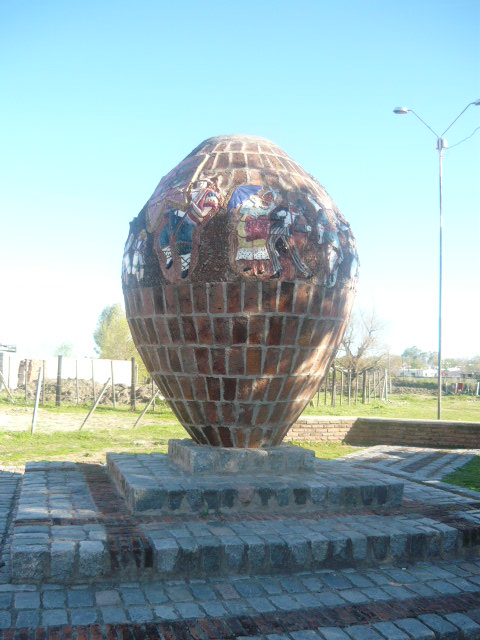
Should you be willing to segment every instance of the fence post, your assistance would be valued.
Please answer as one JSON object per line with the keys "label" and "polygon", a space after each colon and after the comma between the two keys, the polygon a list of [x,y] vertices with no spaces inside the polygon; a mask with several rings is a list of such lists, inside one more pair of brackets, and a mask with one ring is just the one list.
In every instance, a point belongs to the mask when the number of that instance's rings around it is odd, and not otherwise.
{"label": "fence post", "polygon": [[94,362],[93,357],[91,361],[92,379],[93,397],[94,404],[96,401],[96,393],[95,386],[94,367]]}
{"label": "fence post", "polygon": [[136,407],[136,375],[135,377],[136,370],[135,359],[133,356],[131,359],[131,411],[135,411]]}
{"label": "fence post", "polygon": [[42,405],[46,404],[45,403],[45,396],[46,376],[46,362],[44,359],[42,362],[43,371],[42,382]]}
{"label": "fence post", "polygon": [[112,393],[112,399],[113,407],[115,410],[116,406],[115,385],[114,376],[114,371],[113,360],[111,360],[111,373]]}
{"label": "fence post", "polygon": [[351,371],[349,368],[348,373],[348,405],[352,404],[351,403]]}
{"label": "fence post", "polygon": [[62,355],[58,355],[57,373],[56,396],[56,406],[60,406],[61,404],[61,397],[62,375],[62,365],[63,357]]}
{"label": "fence post", "polygon": [[26,403],[27,401],[27,380],[28,376],[27,375],[28,363],[28,359],[25,359],[24,362],[24,398]]}
{"label": "fence post", "polygon": [[154,393],[154,381],[152,376],[151,384],[152,398],[153,396],[152,407],[152,411],[155,412],[155,403],[156,395],[158,395]]}
{"label": "fence post", "polygon": [[42,381],[43,367],[40,367],[36,390],[34,406],[31,429],[31,434],[33,434],[35,429],[37,412],[38,408],[39,399],[41,386]]}
{"label": "fence post", "polygon": [[344,371],[342,366],[341,373],[341,377],[340,396],[340,405],[344,404],[343,403],[344,384]]}
{"label": "fence post", "polygon": [[359,389],[358,376],[358,372],[355,372],[355,404],[359,403],[358,402],[358,393]]}
{"label": "fence post", "polygon": [[366,404],[366,383],[367,371],[365,370],[363,371],[362,392],[362,404]]}
{"label": "fence post", "polygon": [[325,407],[327,403],[328,385],[328,381],[330,370],[328,370],[325,377],[325,381],[324,398],[324,405]]}
{"label": "fence post", "polygon": [[81,426],[79,430],[80,431],[81,431],[93,413],[97,407],[105,392],[107,388],[110,383],[110,379],[109,377],[103,388],[101,392],[93,405]]}
{"label": "fence post", "polygon": [[335,408],[336,400],[336,369],[335,365],[333,365],[332,378],[332,383],[331,402],[331,406]]}

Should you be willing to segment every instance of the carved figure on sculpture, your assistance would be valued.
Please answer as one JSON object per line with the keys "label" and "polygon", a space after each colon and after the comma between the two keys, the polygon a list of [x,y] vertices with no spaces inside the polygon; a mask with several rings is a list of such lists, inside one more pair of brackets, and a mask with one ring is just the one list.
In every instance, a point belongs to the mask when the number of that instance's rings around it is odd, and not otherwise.
{"label": "carved figure on sculpture", "polygon": [[181,278],[185,279],[190,271],[193,245],[193,235],[197,226],[202,224],[221,207],[221,197],[216,186],[216,182],[204,179],[194,183],[189,194],[189,202],[185,210],[171,208],[164,214],[157,240],[158,246],[165,258],[164,268],[168,271],[172,266],[176,255],[180,256],[181,266]]}
{"label": "carved figure on sculpture", "polygon": [[296,267],[304,277],[310,278],[311,274],[301,258],[297,249],[294,238],[294,232],[298,232],[308,234],[311,230],[311,226],[302,223],[299,219],[300,213],[296,207],[290,205],[285,207],[281,206],[272,211],[269,217],[272,222],[266,244],[269,255],[273,265],[273,278],[278,278],[283,270],[279,258],[279,251],[281,248],[285,249]]}
{"label": "carved figure on sculpture", "polygon": [[125,283],[128,281],[129,274],[134,276],[139,283],[142,279],[143,281],[145,264],[145,255],[147,236],[146,230],[143,228],[136,239],[134,234],[130,234],[125,246],[122,267],[122,278]]}

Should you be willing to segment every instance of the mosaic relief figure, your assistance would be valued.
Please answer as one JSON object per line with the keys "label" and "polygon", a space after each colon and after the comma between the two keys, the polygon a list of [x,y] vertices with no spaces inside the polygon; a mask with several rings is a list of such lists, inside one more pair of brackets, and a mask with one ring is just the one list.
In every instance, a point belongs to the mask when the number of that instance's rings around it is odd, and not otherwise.
{"label": "mosaic relief figure", "polygon": [[164,177],[163,177],[149,201],[147,211],[147,229],[150,233],[155,230],[159,223],[163,214],[169,210],[185,210],[188,200],[188,190],[190,186],[196,179],[209,156],[190,156],[185,159]]}
{"label": "mosaic relief figure", "polygon": [[127,283],[130,275],[134,276],[138,283],[142,281],[144,276],[145,262],[145,254],[147,238],[147,233],[145,229],[142,229],[136,238],[133,233],[130,233],[125,246],[122,267],[122,278],[124,283]]}
{"label": "mosaic relief figure", "polygon": [[243,185],[234,190],[228,202],[228,211],[236,220],[236,242],[235,261],[244,263],[243,271],[252,275],[263,275],[278,279],[284,269],[280,254],[287,256],[291,263],[306,279],[312,276],[302,260],[296,244],[295,234],[301,233],[307,234],[312,230],[309,225],[303,224],[304,220],[298,208],[291,204],[285,204],[280,192],[257,185]]}
{"label": "mosaic relief figure", "polygon": [[[194,245],[198,243],[197,227],[216,214],[222,203],[222,199],[215,180],[210,180],[203,178],[188,186],[187,203],[184,209],[176,208],[170,208],[162,215],[155,241],[158,255],[163,257],[162,263],[167,274],[174,264],[177,255],[180,260],[180,273],[182,280],[187,277],[192,265],[192,256]],[[168,279],[174,279],[173,275]]]}

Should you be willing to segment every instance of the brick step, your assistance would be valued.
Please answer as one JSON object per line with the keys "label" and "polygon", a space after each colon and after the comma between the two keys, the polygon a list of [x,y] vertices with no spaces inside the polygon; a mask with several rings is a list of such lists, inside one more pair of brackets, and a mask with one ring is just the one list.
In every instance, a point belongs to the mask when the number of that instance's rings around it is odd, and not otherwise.
{"label": "brick step", "polygon": [[108,473],[125,500],[131,512],[136,515],[173,515],[188,514],[205,515],[214,513],[229,514],[242,512],[249,513],[275,513],[282,511],[298,514],[315,511],[338,512],[349,512],[360,509],[381,507],[387,509],[400,506],[403,495],[403,481],[371,470],[351,469],[345,475],[345,466],[335,461],[312,460],[312,469],[292,472],[285,470],[278,475],[259,472],[229,474],[225,473],[190,473],[172,462],[167,456],[160,454],[137,455],[133,454],[107,454]]}
{"label": "brick step", "polygon": [[288,571],[293,573],[322,568],[375,566],[384,563],[411,563],[442,558],[478,556],[480,551],[480,521],[473,519],[463,521],[457,518],[452,526],[433,519],[409,515],[386,516],[375,515],[337,516],[304,518],[281,516],[269,519],[192,521],[145,524],[141,526],[153,549],[153,571],[160,577],[205,577],[209,575],[246,574],[271,574]]}

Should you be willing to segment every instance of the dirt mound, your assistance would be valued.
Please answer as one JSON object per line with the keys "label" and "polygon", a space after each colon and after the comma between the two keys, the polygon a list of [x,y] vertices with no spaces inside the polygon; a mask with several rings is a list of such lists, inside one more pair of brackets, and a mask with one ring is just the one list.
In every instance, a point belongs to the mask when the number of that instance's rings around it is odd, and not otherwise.
{"label": "dirt mound", "polygon": [[[94,391],[92,381],[78,380],[78,387],[75,379],[62,380],[61,393],[61,401],[70,404],[93,404],[94,400]],[[115,384],[115,400],[118,405],[130,405],[131,400],[130,391],[130,386],[123,384]],[[152,398],[152,384],[145,385],[140,385],[136,387],[136,401],[140,404],[145,404]],[[55,402],[56,398],[56,382],[47,380],[45,384],[44,398],[45,402]],[[100,402],[103,405],[113,405],[112,388],[110,384]],[[27,400],[33,400],[36,392],[36,382],[27,384]],[[97,383],[95,385],[95,399],[99,397],[104,385]],[[24,397],[25,389],[23,386],[16,389],[15,396]],[[39,399],[43,400],[43,388]]]}

